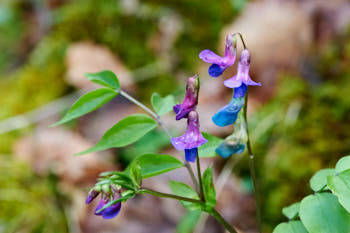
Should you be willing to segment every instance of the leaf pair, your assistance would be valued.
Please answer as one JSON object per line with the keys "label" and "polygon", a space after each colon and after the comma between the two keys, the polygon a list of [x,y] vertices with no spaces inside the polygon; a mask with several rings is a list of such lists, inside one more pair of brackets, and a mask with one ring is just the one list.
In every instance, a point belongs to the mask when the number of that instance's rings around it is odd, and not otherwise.
{"label": "leaf pair", "polygon": [[[80,155],[112,148],[122,147],[131,144],[135,142],[147,133],[157,127],[157,122],[147,115],[143,114],[135,114],[124,118],[107,131],[98,143],[93,147],[77,154]],[[93,111],[99,108],[119,94],[120,86],[119,82],[115,74],[110,71],[104,71],[94,74],[86,74],[86,76],[89,80],[105,87],[87,93],[78,99],[62,119],[58,122],[51,126],[56,126],[77,118]]]}
{"label": "leaf pair", "polygon": [[97,89],[85,94],[78,99],[73,105],[70,109],[60,121],[50,126],[56,126],[67,122],[77,118],[93,111],[99,108],[112,99],[117,96],[120,89],[119,81],[114,73],[110,71],[104,71],[97,73],[93,74],[89,73],[85,76],[91,81],[101,85],[106,88]]}

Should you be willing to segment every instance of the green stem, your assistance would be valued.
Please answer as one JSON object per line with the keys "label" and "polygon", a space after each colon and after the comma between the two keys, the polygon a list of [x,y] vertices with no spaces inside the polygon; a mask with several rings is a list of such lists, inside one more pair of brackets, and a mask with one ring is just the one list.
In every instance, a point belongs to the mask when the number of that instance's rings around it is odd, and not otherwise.
{"label": "green stem", "polygon": [[141,189],[140,188],[139,192],[146,193],[156,196],[168,198],[175,199],[177,200],[190,202],[197,203],[201,203],[201,200],[189,198],[184,197],[171,194],[159,192],[151,189],[145,188]]}
{"label": "green stem", "polygon": [[259,185],[256,177],[255,170],[255,165],[254,158],[255,160],[254,154],[252,151],[249,134],[248,127],[247,115],[248,97],[248,89],[245,96],[244,113],[244,118],[246,126],[247,136],[248,140],[247,141],[247,146],[249,157],[249,166],[254,188],[254,195],[256,204],[257,214],[257,218],[258,222],[259,232],[262,232],[261,211],[261,207],[259,193]]}
{"label": "green stem", "polygon": [[197,157],[196,155],[197,159],[196,157],[197,170],[199,183],[200,191],[200,197],[203,202],[205,202],[205,198],[203,188],[203,186],[201,174],[200,161],[198,151],[197,149]]}
{"label": "green stem", "polygon": [[159,115],[154,112],[149,108],[134,98],[124,91],[120,89],[119,92],[120,94],[129,100],[143,109],[151,115],[164,130],[170,139],[172,137],[168,129],[164,124]]}
{"label": "green stem", "polygon": [[223,217],[214,209],[208,214],[210,214],[218,220],[225,228],[227,230],[231,233],[237,233],[237,232]]}
{"label": "green stem", "polygon": [[200,191],[200,190],[198,182],[195,176],[192,168],[189,162],[185,161],[184,164],[184,165],[187,169],[190,175],[193,182],[193,186],[194,185],[197,192],[198,194]]}
{"label": "green stem", "polygon": [[[158,114],[154,112],[149,108],[121,89],[120,88],[119,93],[127,99],[146,111],[147,112],[157,121],[158,125],[162,127],[169,138],[171,139],[172,137],[170,133],[168,128],[165,125],[161,118]],[[184,165],[188,171],[192,180],[194,185],[195,185],[196,189],[198,189],[198,183],[194,175],[192,168],[189,163],[185,160],[184,163]]]}
{"label": "green stem", "polygon": [[244,48],[245,50],[247,48],[243,38],[242,34],[238,32],[239,33],[235,33],[232,35],[239,35]]}

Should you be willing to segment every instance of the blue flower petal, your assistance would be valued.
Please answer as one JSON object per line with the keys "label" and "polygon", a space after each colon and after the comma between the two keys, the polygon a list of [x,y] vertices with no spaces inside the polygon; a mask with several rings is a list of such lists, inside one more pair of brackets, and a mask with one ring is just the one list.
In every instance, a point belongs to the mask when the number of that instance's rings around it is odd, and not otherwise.
{"label": "blue flower petal", "polygon": [[234,93],[233,98],[237,98],[244,97],[247,90],[247,86],[246,85],[242,83],[242,85],[240,87],[234,88]]}
{"label": "blue flower petal", "polygon": [[240,144],[230,145],[224,142],[220,145],[220,146],[216,148],[215,152],[221,156],[221,157],[226,158],[227,158],[234,154],[239,154],[243,152],[245,148],[245,146],[244,144]]}
{"label": "blue flower petal", "polygon": [[185,157],[186,161],[191,162],[195,162],[196,160],[198,150],[196,146],[195,148],[189,149],[185,149]]}
{"label": "blue flower petal", "polygon": [[209,68],[208,71],[209,75],[213,77],[217,77],[221,75],[225,69],[221,68],[220,66],[216,64],[212,64]]}
{"label": "blue flower petal", "polygon": [[231,102],[227,105],[222,108],[212,117],[212,121],[218,126],[222,127],[233,124],[236,120],[239,112],[243,106],[244,102],[244,99],[242,98],[233,98]]}
{"label": "blue flower petal", "polygon": [[121,203],[119,202],[107,208],[103,211],[102,212],[102,217],[105,219],[111,219],[115,217],[119,214],[121,207]]}

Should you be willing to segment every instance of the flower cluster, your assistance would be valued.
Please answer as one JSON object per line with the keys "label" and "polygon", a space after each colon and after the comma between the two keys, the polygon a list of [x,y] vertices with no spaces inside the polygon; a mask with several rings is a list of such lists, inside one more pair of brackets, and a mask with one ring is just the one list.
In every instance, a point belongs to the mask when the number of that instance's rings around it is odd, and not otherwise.
{"label": "flower cluster", "polygon": [[121,202],[117,202],[105,208],[106,205],[111,201],[115,201],[119,199],[121,197],[119,192],[113,187],[109,185],[105,185],[101,186],[97,186],[90,190],[90,191],[86,200],[86,204],[90,204],[99,194],[101,194],[101,198],[95,210],[95,215],[101,216],[105,219],[111,219],[115,217],[119,214],[121,207]]}
{"label": "flower cluster", "polygon": [[[221,108],[212,118],[213,122],[218,126],[223,127],[229,125],[234,124],[236,120],[238,115],[244,104],[244,100],[245,94],[247,90],[247,86],[252,85],[257,86],[261,86],[261,84],[253,81],[249,76],[250,58],[250,54],[248,50],[244,49],[241,54],[238,65],[238,70],[236,75],[224,81],[224,86],[234,89],[234,94],[232,99],[229,104]],[[234,64],[236,56],[236,41],[235,34],[229,34],[226,39],[225,57],[220,57],[213,52],[209,50],[203,50],[198,56],[204,61],[213,64],[209,69],[209,74],[214,77],[221,75],[225,69]],[[212,72],[214,69],[218,72]],[[212,68],[213,66],[218,68]],[[218,70],[220,69],[220,73]]]}
{"label": "flower cluster", "polygon": [[187,118],[187,129],[185,133],[181,136],[177,137],[171,139],[171,142],[176,149],[180,151],[185,151],[185,157],[186,161],[191,162],[195,162],[197,155],[199,147],[207,142],[207,139],[204,138],[200,131],[199,124],[199,118],[198,114],[195,109],[198,102],[199,84],[199,79],[197,74],[195,76],[188,78],[186,89],[186,93],[185,98],[182,104],[174,105],[173,109],[176,115],[176,120],[179,120],[183,118]]}
{"label": "flower cluster", "polygon": [[[234,124],[234,133],[226,138],[224,142],[216,149],[216,152],[223,157],[226,158],[236,153],[243,153],[247,139],[245,123],[243,119],[238,120],[239,114],[242,116],[241,110],[244,105],[246,92],[247,92],[248,86],[261,86],[261,84],[253,81],[250,77],[249,73],[250,63],[250,59],[251,57],[248,49],[244,48],[240,55],[236,75],[224,81],[226,87],[234,89],[234,93],[230,103],[223,107],[212,117],[212,121],[218,126],[222,127]],[[200,59],[211,64],[208,71],[210,76],[217,77],[221,75],[226,69],[234,64],[236,56],[236,41],[235,34],[229,34],[226,38],[225,56],[221,57],[209,50],[203,50],[199,55]]]}

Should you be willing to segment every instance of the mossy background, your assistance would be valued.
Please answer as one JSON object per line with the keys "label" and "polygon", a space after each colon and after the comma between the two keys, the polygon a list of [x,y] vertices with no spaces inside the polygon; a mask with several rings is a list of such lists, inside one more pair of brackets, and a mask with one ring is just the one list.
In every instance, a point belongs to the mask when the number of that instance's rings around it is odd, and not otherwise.
{"label": "mossy background", "polygon": [[[120,57],[128,69],[132,70],[157,61],[158,56],[146,43],[158,30],[157,24],[161,16],[170,12],[178,14],[183,18],[184,27],[174,44],[172,55],[178,58],[172,68],[173,72],[157,74],[150,79],[138,82],[140,99],[148,99],[152,92],[163,94],[178,90],[177,74],[195,72],[199,64],[198,53],[205,48],[216,50],[222,28],[232,21],[244,7],[246,1],[178,0],[142,0],[142,14],[136,15],[123,12],[120,1],[109,0],[42,1],[8,0],[0,4],[0,120],[27,112],[73,91],[73,87],[66,84],[64,80],[66,69],[64,58],[68,47],[71,43],[81,41],[91,41],[106,46]],[[263,202],[263,217],[267,233],[282,219],[281,208],[295,201],[310,192],[308,181],[317,170],[327,167],[332,167],[339,158],[350,153],[350,32],[344,37],[335,39],[320,50],[313,51],[314,72],[318,74],[318,80],[308,80],[297,74],[281,73],[276,94],[255,112],[250,123],[254,150],[258,156],[258,175],[262,184]],[[27,165],[17,161],[11,156],[13,143],[21,136],[31,134],[32,127],[0,135],[0,191],[0,232],[68,232],[67,221],[64,212],[65,199],[57,188],[57,181],[54,175],[44,177],[36,175]],[[39,27],[34,16],[38,6],[45,6],[49,15],[48,25]],[[138,145],[122,152],[125,156],[120,160],[126,164],[134,152],[140,150]],[[244,161],[239,166],[236,173],[246,178],[248,170]],[[162,137],[154,134],[163,146],[164,142]],[[264,128],[257,126],[262,122],[267,122]],[[43,209],[41,202],[46,203]],[[150,141],[144,138],[145,143]]]}

